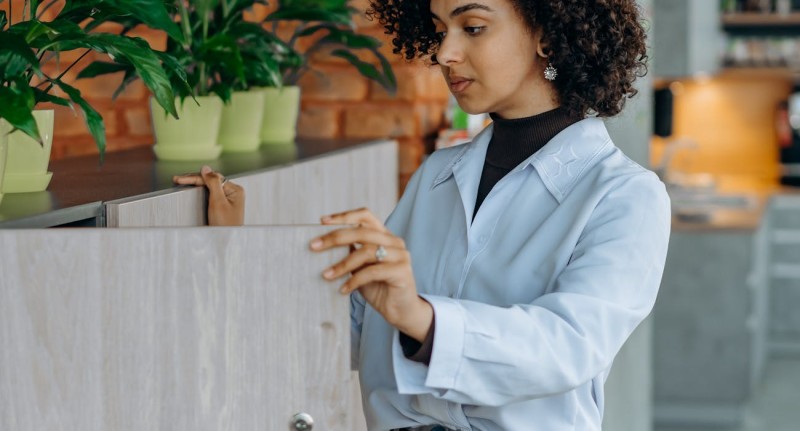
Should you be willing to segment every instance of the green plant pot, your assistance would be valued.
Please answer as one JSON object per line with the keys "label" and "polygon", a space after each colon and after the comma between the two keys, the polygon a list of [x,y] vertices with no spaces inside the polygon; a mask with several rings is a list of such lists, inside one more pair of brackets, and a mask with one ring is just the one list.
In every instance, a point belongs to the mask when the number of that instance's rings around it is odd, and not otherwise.
{"label": "green plant pot", "polygon": [[23,193],[38,192],[46,190],[52,177],[52,172],[48,172],[48,168],[52,147],[54,124],[54,110],[38,110],[33,112],[42,140],[41,145],[32,138],[20,131],[15,131],[8,136],[6,167],[3,177],[2,193]]}
{"label": "green plant pot", "polygon": [[3,199],[3,193],[2,191],[7,152],[7,133],[10,127],[3,119],[0,119],[0,204]]}
{"label": "green plant pot", "polygon": [[265,98],[263,122],[261,128],[260,139],[263,144],[293,144],[296,136],[296,128],[300,105],[300,87],[296,86],[286,86],[279,88],[263,87]]}
{"label": "green plant pot", "polygon": [[264,104],[264,92],[259,89],[246,92],[234,92],[230,102],[223,107],[222,118],[218,140],[224,152],[248,152],[256,150],[260,145],[260,132],[263,118]]}
{"label": "green plant pot", "polygon": [[156,143],[153,148],[157,158],[161,160],[193,161],[204,160],[212,160],[218,158],[222,150],[217,141],[221,120],[223,102],[215,96],[196,97],[200,107],[190,98],[185,99],[182,107],[180,100],[176,99],[177,109],[179,120],[169,116],[159,104],[151,97],[150,104]]}

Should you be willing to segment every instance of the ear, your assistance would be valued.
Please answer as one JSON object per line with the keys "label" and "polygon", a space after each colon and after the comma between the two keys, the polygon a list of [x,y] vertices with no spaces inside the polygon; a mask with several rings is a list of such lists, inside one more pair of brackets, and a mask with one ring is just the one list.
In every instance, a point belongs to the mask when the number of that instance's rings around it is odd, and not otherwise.
{"label": "ear", "polygon": [[536,51],[539,56],[540,57],[545,59],[549,57],[548,53],[549,51],[548,43],[542,39],[543,31],[540,27],[535,33],[534,37],[537,42],[537,46]]}
{"label": "ear", "polygon": [[545,53],[548,51],[547,45],[540,39],[539,43],[537,45],[537,53],[540,57],[545,59],[549,57],[549,55]]}

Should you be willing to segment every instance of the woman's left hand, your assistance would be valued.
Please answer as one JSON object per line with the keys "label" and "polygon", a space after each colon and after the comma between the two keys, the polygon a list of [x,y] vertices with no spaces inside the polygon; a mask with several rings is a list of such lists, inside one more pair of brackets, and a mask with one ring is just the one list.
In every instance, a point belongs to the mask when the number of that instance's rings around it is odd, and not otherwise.
{"label": "woman's left hand", "polygon": [[341,293],[348,294],[358,289],[367,302],[391,324],[409,336],[420,341],[424,340],[433,319],[433,310],[430,304],[418,295],[411,265],[411,258],[403,240],[390,232],[368,209],[364,208],[327,216],[321,219],[324,225],[355,225],[332,231],[312,241],[311,248],[315,251],[323,251],[336,247],[349,246],[351,252],[346,258],[322,272],[325,279],[332,280],[349,274],[353,274],[340,288]]}
{"label": "woman's left hand", "polygon": [[240,226],[244,224],[245,197],[244,187],[226,180],[222,174],[215,172],[208,166],[203,166],[199,173],[179,175],[173,177],[173,183],[184,185],[205,186],[209,191],[209,200],[207,214],[209,225],[214,226]]}

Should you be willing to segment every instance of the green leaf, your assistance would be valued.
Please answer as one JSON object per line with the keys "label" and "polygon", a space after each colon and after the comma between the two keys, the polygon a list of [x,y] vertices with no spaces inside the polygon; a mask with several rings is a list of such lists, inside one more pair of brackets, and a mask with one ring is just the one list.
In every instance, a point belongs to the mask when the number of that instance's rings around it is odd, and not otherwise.
{"label": "green leaf", "polygon": [[100,163],[102,164],[106,147],[106,142],[105,129],[102,117],[86,100],[82,98],[80,91],[58,79],[50,81],[62,90],[68,96],[71,101],[80,107],[84,114],[84,118],[91,134],[94,138],[100,154]]}
{"label": "green leaf", "polygon": [[129,70],[132,66],[124,64],[107,62],[95,61],[80,71],[76,78],[80,79],[87,78],[92,78],[100,75],[111,74]]}
{"label": "green leaf", "polygon": [[79,2],[67,0],[65,6],[61,11],[56,19],[68,20],[74,23],[80,23],[90,18],[94,21],[85,27],[90,30],[105,22],[118,22],[132,29],[137,23],[142,23],[153,29],[165,31],[170,37],[181,42],[185,41],[183,35],[178,26],[170,15],[166,7],[167,2],[163,0],[84,0]]}
{"label": "green leaf", "polygon": [[4,119],[13,127],[20,130],[41,144],[42,142],[37,125],[32,113],[35,102],[35,96],[32,90],[25,82],[21,82],[20,85],[8,86],[0,86],[0,118]]}
{"label": "green leaf", "polygon": [[40,1],[38,0],[30,0],[29,7],[29,16],[32,18],[36,17],[36,13],[37,13]]}
{"label": "green leaf", "polygon": [[146,41],[142,39],[103,33],[98,34],[70,34],[59,37],[61,43],[83,47],[107,54],[114,60],[118,58],[133,66],[147,88],[151,90],[155,98],[162,107],[173,116],[177,115],[174,103],[174,95],[170,81],[163,68],[158,56],[152,51]]}
{"label": "green leaf", "polygon": [[25,35],[25,41],[30,43],[44,35],[49,39],[51,39],[58,36],[59,33],[51,27],[37,20],[32,20],[34,21],[29,21],[30,25]]}
{"label": "green leaf", "polygon": [[0,10],[0,30],[2,30],[4,28],[8,21],[7,20],[6,12],[2,10]]}
{"label": "green leaf", "polygon": [[129,86],[129,84],[138,79],[138,77],[135,72],[135,69],[129,68],[126,72],[120,85],[115,91],[112,96],[112,100],[116,100],[119,95]]}
{"label": "green leaf", "polygon": [[329,34],[322,38],[319,43],[325,44],[327,43],[340,44],[353,49],[371,48],[376,48],[381,45],[380,41],[370,36],[360,35],[348,30],[344,30],[331,26],[329,29]]}
{"label": "green leaf", "polygon": [[181,42],[185,42],[184,37],[180,29],[166,9],[164,0],[105,0],[109,3],[126,12],[131,16],[136,18],[149,27],[153,29],[165,31],[171,38]]}
{"label": "green leaf", "polygon": [[[8,56],[3,63],[0,63],[0,76],[2,76],[4,81],[8,81],[22,73],[29,68],[33,69],[40,77],[42,74],[38,60],[35,54],[22,37],[6,32],[0,32],[0,49],[0,53],[4,56]],[[12,61],[16,61],[13,65],[18,66],[13,68],[9,67]]]}
{"label": "green leaf", "polygon": [[[383,73],[377,69],[374,65],[365,62],[359,59],[356,55],[349,51],[339,49],[332,52],[331,55],[345,59],[355,67],[362,76],[377,82],[389,92],[393,94],[396,90],[396,81],[390,65],[387,60],[385,63],[382,61]],[[388,66],[389,75],[385,74]]]}
{"label": "green leaf", "polygon": [[394,96],[397,90],[397,84],[396,77],[393,71],[391,64],[388,59],[375,49],[373,53],[378,57],[382,67],[383,71],[384,80],[381,82],[379,82],[385,90]]}
{"label": "green leaf", "polygon": [[245,80],[243,63],[239,48],[231,37],[223,34],[217,34],[209,39],[200,47],[199,56],[202,62],[206,63],[212,69],[224,69],[241,80]]}
{"label": "green leaf", "polygon": [[352,22],[348,9],[334,10],[324,10],[318,9],[296,8],[298,9],[280,7],[279,9],[267,16],[266,21],[285,21],[294,20],[308,22],[327,22],[351,26]]}
{"label": "green leaf", "polygon": [[68,100],[57,96],[51,95],[38,88],[33,88],[36,104],[43,102],[48,102],[60,105],[69,107],[70,105]]}

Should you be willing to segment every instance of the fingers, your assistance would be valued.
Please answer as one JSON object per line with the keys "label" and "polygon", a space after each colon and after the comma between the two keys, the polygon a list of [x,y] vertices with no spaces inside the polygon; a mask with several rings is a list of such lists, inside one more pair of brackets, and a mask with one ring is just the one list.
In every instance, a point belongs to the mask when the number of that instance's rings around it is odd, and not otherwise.
{"label": "fingers", "polygon": [[389,247],[385,247],[386,255],[379,263],[376,253],[379,246],[372,244],[364,246],[348,255],[345,259],[327,269],[323,273],[323,277],[329,280],[335,279],[353,272],[369,264],[384,263],[382,264],[399,263],[410,261],[410,256],[407,250],[401,248]]}
{"label": "fingers", "polygon": [[405,244],[402,239],[393,235],[385,230],[375,230],[368,228],[358,227],[352,228],[344,228],[335,230],[313,240],[310,246],[313,251],[323,251],[331,248],[356,244],[369,244],[382,245],[386,247],[405,248]]}
{"label": "fingers", "polygon": [[353,274],[339,289],[340,293],[344,294],[348,294],[362,287],[372,283],[386,283],[390,285],[394,288],[402,288],[406,287],[400,283],[406,270],[406,264],[402,263],[381,263],[383,264],[369,266]]}
{"label": "fingers", "polygon": [[209,189],[209,201],[217,200],[220,201],[225,199],[225,194],[222,183],[224,179],[223,175],[217,172],[215,172],[207,165],[201,168],[200,174],[206,187]]}
{"label": "fingers", "polygon": [[324,216],[321,219],[322,224],[349,224],[362,226],[377,230],[386,231],[386,229],[382,222],[376,217],[366,208],[361,208],[353,210]]}
{"label": "fingers", "polygon": [[186,185],[200,186],[204,186],[205,184],[201,175],[196,173],[186,174],[173,176],[173,181],[175,184]]}

